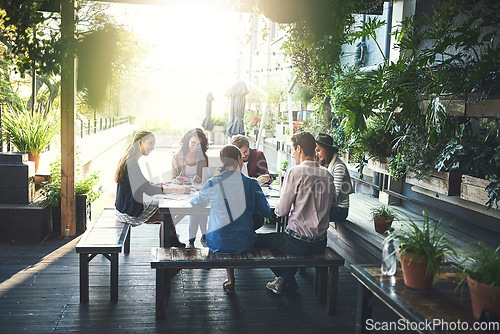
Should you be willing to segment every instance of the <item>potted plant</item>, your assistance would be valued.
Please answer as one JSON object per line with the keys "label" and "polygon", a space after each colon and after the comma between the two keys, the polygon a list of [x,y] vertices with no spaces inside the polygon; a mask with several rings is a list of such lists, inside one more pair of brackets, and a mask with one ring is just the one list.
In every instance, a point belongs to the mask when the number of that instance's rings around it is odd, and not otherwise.
{"label": "potted plant", "polygon": [[34,113],[25,107],[17,107],[10,104],[10,110],[2,115],[2,124],[4,132],[4,136],[9,139],[14,146],[21,152],[27,152],[29,156],[29,160],[35,162],[35,173],[38,169],[39,161],[41,152],[46,149],[54,137],[59,133],[60,121],[58,114],[54,108],[46,107],[45,109],[42,104]]}
{"label": "potted plant", "polygon": [[371,210],[371,214],[373,219],[376,232],[382,234],[386,232],[392,225],[392,223],[396,215],[395,215],[394,211],[389,208],[389,207],[385,205],[381,205]]}
{"label": "potted plant", "polygon": [[432,284],[434,277],[438,272],[442,261],[444,257],[447,253],[455,253],[444,237],[449,226],[443,226],[442,218],[436,222],[431,221],[427,210],[424,210],[422,226],[417,225],[412,219],[408,217],[408,223],[393,231],[389,232],[388,238],[393,238],[400,243],[399,252],[401,265],[403,273],[405,285],[411,288],[421,290],[430,288]]}
{"label": "potted plant", "polygon": [[[99,170],[89,174],[82,174],[78,168],[75,183],[75,207],[76,227],[78,235],[86,231],[87,219],[91,219],[90,213],[91,207],[91,203],[100,197],[101,191],[98,189],[100,174]],[[61,191],[61,165],[60,156],[50,164],[51,182],[45,182],[41,190],[42,195],[48,200],[52,207],[53,231],[60,232],[61,224],[61,209],[60,205]]]}
{"label": "potted plant", "polygon": [[479,319],[483,310],[487,310],[496,315],[500,315],[500,246],[494,250],[484,243],[478,242],[475,246],[471,248],[466,259],[462,264],[464,265],[464,271],[467,275],[467,281],[471,297],[473,314],[476,319]]}
{"label": "potted plant", "polygon": [[89,174],[82,174],[78,175],[75,184],[75,205],[76,227],[78,234],[85,232],[87,225],[87,221],[91,219],[91,203],[100,197],[101,191],[99,187],[100,171],[95,171]]}

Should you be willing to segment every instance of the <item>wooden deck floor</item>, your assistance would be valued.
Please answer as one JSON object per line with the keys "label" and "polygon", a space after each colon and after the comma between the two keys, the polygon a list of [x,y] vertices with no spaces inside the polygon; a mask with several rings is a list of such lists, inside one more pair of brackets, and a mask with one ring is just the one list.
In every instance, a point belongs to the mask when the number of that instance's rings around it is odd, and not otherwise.
{"label": "wooden deck floor", "polygon": [[[74,250],[77,240],[52,237],[39,244],[0,243],[0,333],[155,333],[353,333],[355,329],[355,319],[357,284],[346,267],[341,267],[337,316],[328,316],[312,292],[313,269],[308,269],[303,276],[297,276],[301,291],[281,296],[274,295],[265,289],[265,284],[274,277],[269,269],[236,270],[236,294],[228,295],[222,288],[226,270],[182,270],[172,282],[172,294],[167,306],[167,318],[160,321],[155,320],[155,275],[149,264],[151,247],[158,243],[158,225],[144,225],[132,229],[131,255],[120,254],[119,300],[116,304],[109,301],[109,263],[102,255],[93,260],[90,267],[90,303],[80,305],[79,296],[78,256]],[[379,319],[395,319],[384,305],[375,308],[375,316]]]}

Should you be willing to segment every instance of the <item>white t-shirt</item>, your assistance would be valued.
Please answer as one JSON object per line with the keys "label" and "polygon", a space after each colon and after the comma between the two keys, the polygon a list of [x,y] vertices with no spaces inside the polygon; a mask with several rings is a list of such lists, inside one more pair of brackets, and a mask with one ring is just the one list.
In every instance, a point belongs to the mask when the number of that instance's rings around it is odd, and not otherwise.
{"label": "white t-shirt", "polygon": [[248,171],[247,166],[248,162],[244,162],[242,167],[241,172],[243,175],[248,176]]}
{"label": "white t-shirt", "polygon": [[196,165],[192,166],[186,165],[185,172],[185,176],[189,178],[194,178],[192,177],[196,176]]}

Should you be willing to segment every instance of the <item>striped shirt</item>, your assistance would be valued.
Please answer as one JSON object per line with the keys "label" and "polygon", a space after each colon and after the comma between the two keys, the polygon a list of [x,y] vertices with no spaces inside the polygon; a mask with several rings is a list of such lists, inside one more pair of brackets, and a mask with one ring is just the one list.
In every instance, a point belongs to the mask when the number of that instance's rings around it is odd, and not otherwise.
{"label": "striped shirt", "polygon": [[[335,154],[329,164],[328,169],[334,178],[335,190],[336,192],[335,197],[338,207],[343,208],[349,208],[349,194],[353,192],[353,188],[347,168],[337,155]],[[342,196],[340,195],[342,191]]]}

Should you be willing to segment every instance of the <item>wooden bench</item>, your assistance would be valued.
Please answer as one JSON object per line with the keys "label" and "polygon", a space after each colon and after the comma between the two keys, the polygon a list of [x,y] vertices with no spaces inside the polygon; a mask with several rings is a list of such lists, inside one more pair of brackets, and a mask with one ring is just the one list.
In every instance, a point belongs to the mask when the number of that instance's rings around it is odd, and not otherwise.
{"label": "wooden bench", "polygon": [[297,267],[301,268],[316,267],[316,273],[314,283],[314,289],[319,296],[322,303],[326,303],[327,314],[335,314],[338,288],[338,267],[344,265],[344,259],[331,249],[327,248],[324,253],[306,256],[295,256],[287,255],[277,250],[264,248],[256,248],[251,252],[233,255],[211,253],[207,248],[201,249],[193,248],[189,249],[171,248],[152,248],[151,268],[156,269],[156,318],[161,319],[165,317],[165,296],[170,294],[170,281],[180,269],[201,269],[224,268],[259,268],[282,267]]}
{"label": "wooden bench", "polygon": [[130,250],[130,225],[121,223],[116,220],[114,209],[106,208],[102,213],[94,224],[88,228],[81,238],[76,247],[76,252],[80,254],[80,302],[89,302],[89,264],[99,253],[106,257],[111,263],[110,276],[110,300],[114,302],[118,300],[118,265],[119,267],[118,255],[123,249],[125,254],[129,254]]}

